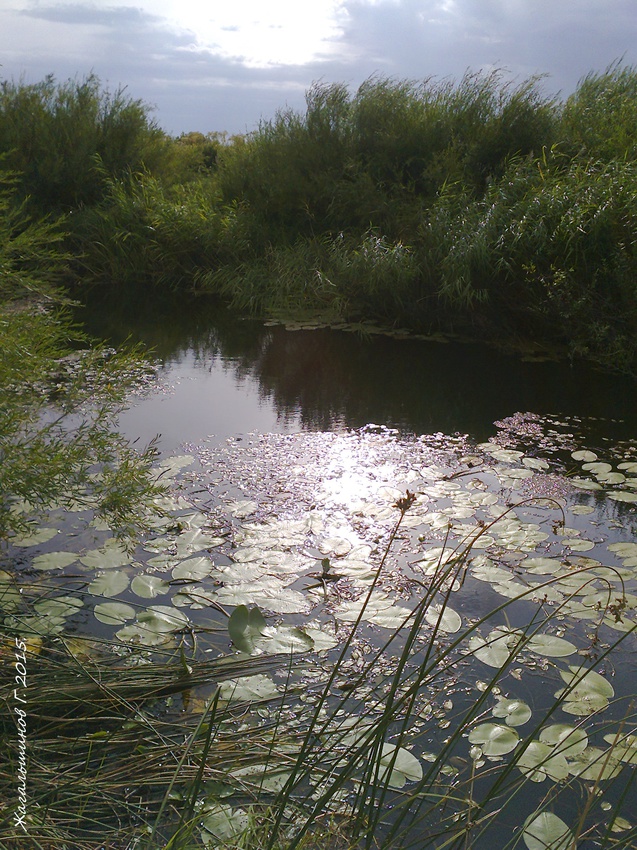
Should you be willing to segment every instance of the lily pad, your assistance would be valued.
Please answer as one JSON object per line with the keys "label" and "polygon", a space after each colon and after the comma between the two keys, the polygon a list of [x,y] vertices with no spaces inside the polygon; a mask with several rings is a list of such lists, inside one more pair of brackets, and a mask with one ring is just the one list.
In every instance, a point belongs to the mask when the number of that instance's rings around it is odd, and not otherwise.
{"label": "lily pad", "polygon": [[565,724],[553,724],[542,729],[539,737],[541,742],[551,745],[556,753],[569,757],[577,755],[585,750],[588,745],[588,737],[586,733],[583,729]]}
{"label": "lily pad", "polygon": [[225,701],[255,701],[268,700],[276,697],[280,695],[276,686],[272,680],[263,674],[257,674],[255,675],[221,682],[219,686],[220,692],[220,698]]}
{"label": "lily pad", "polygon": [[380,761],[381,770],[379,774],[379,781],[394,789],[400,789],[408,782],[419,782],[423,776],[422,766],[419,761],[413,754],[403,747],[399,748],[392,744],[384,743],[382,749]]}
{"label": "lily pad", "polygon": [[138,596],[146,599],[155,598],[166,593],[170,588],[170,584],[164,580],[157,576],[146,574],[142,574],[134,577],[131,583],[131,590]]}
{"label": "lily pad", "polygon": [[256,650],[268,654],[285,654],[306,652],[314,649],[314,641],[302,628],[281,625],[276,628],[266,626],[261,637],[255,642]]}
{"label": "lily pad", "polygon": [[603,489],[601,484],[597,482],[590,479],[584,479],[576,477],[572,477],[568,479],[568,480],[571,485],[577,488],[585,490],[601,490]]}
{"label": "lily pad", "polygon": [[598,457],[596,453],[592,451],[588,450],[576,450],[571,453],[571,457],[576,460],[581,461],[588,462],[592,462],[596,461]]}
{"label": "lily pad", "polygon": [[637,503],[637,493],[626,491],[609,491],[606,495],[611,499],[624,502],[631,503]]}
{"label": "lily pad", "polygon": [[16,536],[10,539],[11,545],[21,547],[28,547],[42,544],[49,541],[58,533],[58,528],[42,527],[32,532],[21,536]]}
{"label": "lily pad", "polygon": [[238,605],[232,613],[228,622],[228,632],[235,647],[240,651],[251,655],[255,651],[257,639],[262,636],[267,624],[260,610],[256,607],[250,609],[245,605]]}
{"label": "lily pad", "polygon": [[577,647],[569,641],[556,636],[545,634],[540,634],[532,636],[525,648],[538,655],[549,657],[566,657],[573,654],[577,651]]}
{"label": "lily pad", "polygon": [[48,616],[55,616],[66,617],[75,613],[83,607],[83,601],[77,597],[67,596],[56,597],[43,599],[35,603],[34,607],[39,615]]}
{"label": "lily pad", "polygon": [[609,682],[596,672],[582,668],[570,667],[568,672],[560,671],[561,678],[573,689],[563,689],[555,693],[556,698],[563,697],[562,710],[567,713],[579,716],[585,716],[604,709],[608,706],[609,701],[614,695],[614,691]]}
{"label": "lily pad", "polygon": [[425,613],[425,620],[432,626],[437,627],[442,631],[450,634],[458,632],[462,625],[462,619],[458,613],[448,606],[443,609],[438,605],[430,605]]}
{"label": "lily pad", "polygon": [[484,723],[474,728],[469,734],[469,741],[473,744],[479,745],[485,756],[498,756],[506,754],[512,751],[517,745],[519,741],[519,736],[512,728],[498,724]]}
{"label": "lily pad", "polygon": [[199,580],[210,575],[215,566],[210,559],[205,557],[197,557],[186,559],[172,569],[172,577],[175,579],[185,579],[195,581]]}
{"label": "lily pad", "polygon": [[633,735],[628,735],[624,736],[618,735],[608,734],[604,736],[604,740],[611,744],[613,751],[613,756],[623,762],[634,765],[637,765],[637,737]]}
{"label": "lily pad", "polygon": [[109,625],[120,625],[129,620],[134,619],[136,612],[133,607],[125,603],[117,601],[118,602],[105,602],[96,604],[94,610],[94,615],[99,621]]}
{"label": "lily pad", "polygon": [[170,606],[157,605],[153,606],[149,606],[146,610],[139,613],[136,621],[147,629],[159,633],[164,633],[183,628],[187,625],[189,621],[187,616],[179,610]]}
{"label": "lily pad", "polygon": [[570,773],[583,779],[596,782],[615,778],[623,770],[619,755],[612,750],[604,751],[595,747],[589,747],[570,761]]}
{"label": "lily pad", "polygon": [[575,850],[575,840],[572,832],[565,822],[551,812],[543,812],[528,819],[525,824],[522,836],[528,850]]}
{"label": "lily pad", "polygon": [[563,754],[556,753],[551,745],[537,741],[532,741],[518,758],[516,765],[527,778],[535,782],[541,782],[548,778],[554,781],[566,780],[569,774],[569,765]]}
{"label": "lily pad", "polygon": [[215,803],[205,809],[201,822],[202,826],[201,838],[205,847],[212,846],[217,847],[226,846],[228,842],[232,841],[242,834],[248,828],[249,820],[247,813],[242,808],[235,808],[223,803]]}
{"label": "lily pad", "polygon": [[80,562],[87,567],[94,569],[106,569],[117,568],[131,563],[131,556],[121,544],[113,538],[107,541],[102,548],[98,549],[90,550],[80,557]]}
{"label": "lily pad", "polygon": [[496,668],[503,667],[513,656],[514,649],[520,639],[520,633],[501,627],[497,627],[485,638],[475,634],[470,638],[469,647],[475,656],[481,661],[489,666]]}
{"label": "lily pad", "polygon": [[504,718],[507,725],[516,727],[524,724],[531,718],[532,714],[531,708],[522,700],[500,698],[496,706],[493,708],[492,713],[495,717]]}
{"label": "lily pad", "polygon": [[77,553],[62,551],[40,554],[35,557],[31,563],[32,568],[38,570],[47,570],[62,569],[75,562],[79,558]]}
{"label": "lily pad", "polygon": [[96,596],[111,597],[116,596],[127,588],[129,584],[129,576],[124,570],[110,570],[97,575],[88,586],[88,592]]}

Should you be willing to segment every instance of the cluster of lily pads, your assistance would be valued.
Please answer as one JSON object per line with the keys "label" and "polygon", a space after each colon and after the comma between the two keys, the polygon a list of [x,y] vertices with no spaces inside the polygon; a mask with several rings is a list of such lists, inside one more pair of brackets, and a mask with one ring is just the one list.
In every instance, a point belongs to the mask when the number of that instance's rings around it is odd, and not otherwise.
{"label": "cluster of lily pads", "polygon": [[[384,716],[403,641],[413,642],[411,659],[402,669],[408,701],[398,714],[405,724],[388,723],[378,752],[376,780],[395,791],[407,785],[416,796],[428,779],[422,765],[437,757],[423,744],[435,719],[434,743],[465,760],[474,778],[513,758],[512,765],[526,784],[588,782],[596,788],[637,764],[636,714],[628,702],[635,685],[625,681],[618,696],[611,681],[613,664],[625,663],[624,648],[633,647],[637,619],[635,509],[637,498],[637,452],[607,452],[608,462],[586,447],[533,457],[496,439],[473,446],[465,438],[426,437],[407,439],[390,430],[373,426],[345,434],[256,435],[245,443],[198,447],[195,453],[164,460],[157,471],[163,480],[175,478],[175,493],[163,501],[167,516],[157,522],[157,531],[131,552],[81,513],[75,527],[67,514],[63,533],[52,523],[10,543],[14,565],[0,573],[4,628],[23,635],[49,639],[73,629],[106,631],[120,645],[139,649],[176,646],[195,634],[201,651],[233,651],[247,655],[277,654],[316,658],[316,671],[300,667],[311,704],[327,711],[331,697],[321,697],[327,663],[338,663],[339,671],[328,682],[361,709],[360,722],[344,725],[345,698],[335,701],[330,723],[321,719],[325,750],[344,754],[361,743],[369,725]],[[559,816],[529,799],[531,810],[518,835],[528,848],[570,849],[577,836]],[[274,677],[262,673],[220,684],[221,699],[240,703],[280,698],[283,688]],[[441,670],[427,667],[429,694],[409,684],[421,658],[436,650]],[[225,804],[209,809],[209,838],[214,818],[239,831],[244,813]],[[608,822],[613,835],[634,834],[635,826],[613,809]],[[544,680],[537,706],[518,695],[540,671]],[[458,665],[470,665],[465,692],[457,685]],[[480,710],[459,712],[453,701],[470,703],[476,693]],[[546,696],[552,708],[545,721],[536,719]],[[533,719],[534,731],[524,736],[518,730]],[[611,720],[600,721],[601,713],[611,708]],[[479,677],[491,669],[488,687]],[[407,491],[410,505],[398,509]],[[563,723],[556,711],[576,720]],[[63,536],[65,549],[54,545]]]}

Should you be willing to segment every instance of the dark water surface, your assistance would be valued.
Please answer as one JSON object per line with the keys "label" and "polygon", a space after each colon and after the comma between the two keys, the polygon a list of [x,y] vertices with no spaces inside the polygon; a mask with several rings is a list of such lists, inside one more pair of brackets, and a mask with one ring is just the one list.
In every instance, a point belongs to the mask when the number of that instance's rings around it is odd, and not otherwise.
{"label": "dark water surface", "polygon": [[[411,661],[458,640],[463,651],[449,648],[449,665],[439,677],[435,665],[411,717],[415,753],[443,752],[458,759],[462,788],[480,797],[509,753],[540,734],[540,729],[562,723],[585,728],[593,746],[606,748],[609,735],[635,734],[637,593],[636,511],[637,417],[635,382],[579,364],[523,361],[482,346],[358,334],[336,329],[295,330],[234,316],[210,300],[91,300],[77,315],[89,333],[116,346],[129,339],[151,349],[160,364],[158,381],[121,415],[120,426],[129,438],[147,441],[160,433],[160,450],[168,456],[185,444],[198,465],[192,479],[198,511],[235,536],[209,544],[204,578],[180,571],[191,562],[149,558],[159,552],[173,556],[179,536],[147,547],[124,571],[165,579],[159,608],[182,613],[188,622],[217,628],[205,651],[229,651],[222,606],[257,605],[274,622],[311,627],[330,636],[354,621],[368,563],[380,564],[376,614],[360,627],[368,646],[379,647],[395,629],[390,659],[402,654],[404,604],[415,606],[443,567],[445,546],[459,552],[470,537],[473,550],[452,593],[443,585],[435,601],[458,620],[430,646],[432,620],[426,618]],[[508,791],[492,801],[503,809],[474,839],[452,844],[478,850],[511,847],[566,849],[564,841],[528,842],[519,835],[526,819],[548,806],[571,825],[577,822],[595,758],[595,749],[551,781],[517,765]],[[555,707],[559,692],[581,665],[591,666],[613,684],[613,700],[600,720],[605,705]],[[625,753],[618,782],[600,781],[608,808],[627,816],[619,840],[602,846],[637,847],[634,777]],[[487,752],[489,742],[467,736],[501,721],[500,694],[508,701],[528,701],[533,719],[518,722],[520,746]],[[445,837],[420,840],[419,830],[436,831],[424,792],[401,822],[402,802],[388,815],[384,830],[405,829],[404,847],[452,847]],[[532,630],[546,640],[503,667],[479,652],[511,629]],[[385,518],[407,486],[425,498],[406,517],[386,563],[380,545],[395,520]],[[591,813],[598,832],[578,843],[582,850],[597,848],[611,817],[601,808]],[[316,577],[331,559],[345,584],[316,593]],[[122,641],[150,631],[147,618],[115,633]],[[347,712],[365,714],[366,704],[346,687]],[[133,583],[117,599],[140,607]],[[202,584],[177,601],[184,577]],[[452,747],[444,749],[453,724],[464,724]],[[573,642],[564,653],[549,642],[565,637]],[[479,710],[481,694],[497,680],[498,686]],[[497,423],[510,417],[514,441],[507,443],[507,428]],[[383,699],[387,690],[381,677],[373,686]],[[603,479],[611,465],[628,471]],[[94,584],[94,605],[106,606]],[[475,445],[497,434],[499,444]],[[181,551],[186,560],[203,548]],[[624,604],[618,620],[611,604]],[[616,543],[631,549],[620,555]]]}
{"label": "dark water surface", "polygon": [[162,364],[161,373],[165,389],[138,402],[121,418],[121,427],[129,437],[147,440],[160,433],[162,451],[171,452],[182,442],[196,442],[210,435],[222,438],[254,431],[283,433],[304,430],[340,430],[375,423],[413,433],[463,433],[481,441],[494,433],[493,422],[518,412],[604,419],[616,438],[633,437],[637,431],[637,395],[635,381],[596,370],[586,364],[563,362],[526,362],[479,345],[430,342],[326,329],[293,331],[232,315],[209,299],[165,301],[93,298],[78,316],[90,333],[117,346],[127,339],[149,346]]}

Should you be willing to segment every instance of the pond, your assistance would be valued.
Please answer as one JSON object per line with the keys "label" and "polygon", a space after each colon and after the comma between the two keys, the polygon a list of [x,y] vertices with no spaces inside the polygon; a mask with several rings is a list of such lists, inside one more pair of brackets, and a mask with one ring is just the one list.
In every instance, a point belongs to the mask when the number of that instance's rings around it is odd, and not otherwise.
{"label": "pond", "polygon": [[[280,659],[273,668],[224,679],[216,697],[236,711],[246,741],[262,742],[275,723],[277,755],[251,759],[214,774],[218,786],[198,802],[197,839],[207,846],[225,846],[248,821],[249,795],[294,800],[299,809],[292,826],[324,819],[357,827],[365,847],[579,848],[636,846],[635,796],[637,667],[634,630],[637,626],[637,405],[633,382],[570,363],[528,362],[467,343],[410,338],[369,326],[328,328],[270,324],[231,316],[213,304],[104,304],[81,317],[90,332],[116,346],[127,337],[152,347],[159,364],[156,379],[120,417],[120,429],[143,443],[160,434],[160,478],[172,482],[169,519],[130,553],[87,515],[51,515],[44,536],[15,542],[13,553],[24,575],[43,588],[27,615],[16,605],[10,624],[24,635],[90,635],[149,653],[178,651],[190,664],[220,656]],[[183,716],[197,716],[216,689],[202,687],[180,705]]]}

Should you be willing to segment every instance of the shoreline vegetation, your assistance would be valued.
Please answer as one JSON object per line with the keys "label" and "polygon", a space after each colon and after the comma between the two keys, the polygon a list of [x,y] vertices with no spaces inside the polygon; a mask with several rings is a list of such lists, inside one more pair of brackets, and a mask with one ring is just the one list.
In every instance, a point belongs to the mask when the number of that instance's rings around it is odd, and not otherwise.
{"label": "shoreline vegetation", "polygon": [[77,298],[92,285],[146,291],[150,299],[167,290],[218,296],[233,308],[257,315],[327,323],[367,321],[424,334],[458,334],[507,348],[554,351],[632,376],[637,372],[637,262],[635,244],[637,205],[637,69],[617,62],[602,72],[589,74],[565,101],[543,95],[541,76],[516,83],[502,72],[468,73],[460,81],[367,79],[354,94],[343,84],[315,83],[306,94],[306,112],[282,110],[247,136],[189,133],[174,139],[164,134],[143,102],[103,88],[95,76],[59,83],[51,76],[34,85],[4,81],[0,90],[0,165],[15,200],[35,220],[56,231],[69,258],[64,278]]}

